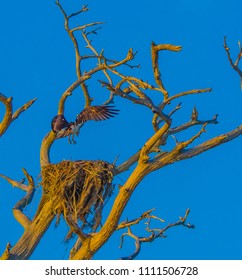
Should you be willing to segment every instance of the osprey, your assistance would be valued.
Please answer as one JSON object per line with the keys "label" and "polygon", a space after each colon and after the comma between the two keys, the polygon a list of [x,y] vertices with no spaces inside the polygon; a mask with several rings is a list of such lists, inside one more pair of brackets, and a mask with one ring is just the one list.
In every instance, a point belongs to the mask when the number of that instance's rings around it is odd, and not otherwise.
{"label": "osprey", "polygon": [[53,132],[57,133],[62,130],[64,129],[66,130],[62,133],[62,137],[68,135],[75,133],[73,134],[78,134],[80,127],[86,122],[90,120],[99,121],[105,120],[110,118],[113,117],[118,114],[119,110],[115,109],[114,110],[114,106],[105,105],[102,105],[98,106],[90,106],[86,108],[77,115],[75,122],[70,122],[70,123],[65,119],[64,115],[60,114],[56,116],[52,119],[51,127],[53,131]]}
{"label": "osprey", "polygon": [[53,132],[57,133],[63,129],[63,128],[67,128],[69,125],[69,123],[65,118],[63,114],[59,114],[57,115],[52,119],[51,126]]}

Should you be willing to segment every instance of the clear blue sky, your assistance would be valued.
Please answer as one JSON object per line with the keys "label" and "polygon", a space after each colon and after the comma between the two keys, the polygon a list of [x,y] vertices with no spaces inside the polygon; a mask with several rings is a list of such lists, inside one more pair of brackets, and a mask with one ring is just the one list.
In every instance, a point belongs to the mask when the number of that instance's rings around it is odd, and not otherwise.
{"label": "clear blue sky", "polygon": [[[105,49],[105,54],[110,58],[122,59],[130,47],[138,51],[137,64],[141,64],[142,68],[134,73],[144,80],[152,80],[150,56],[150,45],[152,40],[156,43],[169,43],[183,46],[183,51],[179,53],[161,53],[160,62],[164,83],[171,94],[191,89],[213,87],[212,93],[183,98],[183,109],[177,115],[176,124],[186,122],[195,104],[202,119],[212,118],[214,114],[219,113],[219,124],[207,127],[207,132],[195,144],[214,136],[233,129],[242,123],[242,95],[239,78],[229,65],[223,46],[223,36],[227,36],[233,57],[237,55],[237,41],[242,40],[241,19],[242,2],[238,0],[203,1],[181,0],[167,1],[161,0],[147,1],[118,1],[105,0],[82,2],[89,5],[90,12],[79,19],[81,24],[91,21],[103,21],[107,22],[92,40],[98,50]],[[156,240],[150,244],[144,244],[138,259],[241,259],[242,245],[242,225],[241,221],[242,207],[241,162],[242,154],[241,137],[234,141],[207,152],[198,157],[171,165],[150,175],[139,185],[124,213],[122,219],[132,219],[152,208],[156,208],[154,214],[164,219],[167,223],[177,221],[187,208],[192,209],[188,221],[197,227],[193,231],[182,227],[174,228],[167,232],[167,238]],[[72,45],[63,28],[63,17],[53,1],[20,1],[14,0],[0,2],[0,74],[0,91],[6,95],[14,97],[14,109],[18,108],[28,100],[37,97],[38,101],[14,123],[0,140],[0,172],[17,180],[22,180],[23,176],[21,168],[25,167],[36,180],[40,172],[39,161],[39,150],[42,138],[50,130],[50,121],[57,111],[57,102],[62,93],[75,79],[74,54]],[[51,151],[51,158],[54,163],[65,159],[103,159],[111,162],[120,154],[118,163],[122,163],[144,143],[152,133],[150,112],[145,108],[137,106],[117,98],[115,104],[120,110],[120,114],[117,118],[101,123],[88,123],[81,132],[76,145],[69,145],[66,139],[56,141]],[[7,241],[14,245],[24,231],[12,216],[12,207],[24,194],[0,179],[0,252],[4,251]],[[52,225],[33,255],[32,259],[67,259],[70,244],[64,244],[63,238],[68,229],[63,221],[58,228]],[[134,251],[134,242],[127,238],[123,250],[119,249],[121,231],[117,232],[103,248],[96,254],[95,259],[117,259]],[[83,102],[77,92],[68,100],[66,114],[67,120],[73,120],[83,107]],[[95,105],[107,99],[107,93],[97,84],[89,82],[89,88],[95,98]],[[26,210],[30,217],[34,215],[40,195],[40,188],[33,202]],[[63,5],[70,12],[78,8],[81,1],[71,1],[63,0]],[[123,184],[128,174],[122,174],[116,180],[116,184]],[[138,234],[144,235],[143,224],[134,231]],[[184,140],[190,136],[183,133],[177,140]],[[0,103],[0,118],[3,114],[3,107]]]}

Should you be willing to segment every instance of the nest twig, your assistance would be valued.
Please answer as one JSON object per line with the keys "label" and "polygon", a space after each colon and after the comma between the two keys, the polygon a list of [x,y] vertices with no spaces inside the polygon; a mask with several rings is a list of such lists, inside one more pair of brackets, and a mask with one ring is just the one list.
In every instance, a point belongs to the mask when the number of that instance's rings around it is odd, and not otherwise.
{"label": "nest twig", "polygon": [[44,195],[50,200],[54,200],[56,201],[54,210],[58,216],[58,221],[61,213],[66,221],[71,219],[73,222],[80,225],[82,229],[87,227],[96,229],[100,223],[102,209],[106,201],[111,194],[113,189],[112,181],[113,179],[113,172],[112,174],[113,165],[101,160],[89,161],[79,160],[81,161],[63,161],[57,164],[50,164],[44,167],[42,171],[42,183]]}

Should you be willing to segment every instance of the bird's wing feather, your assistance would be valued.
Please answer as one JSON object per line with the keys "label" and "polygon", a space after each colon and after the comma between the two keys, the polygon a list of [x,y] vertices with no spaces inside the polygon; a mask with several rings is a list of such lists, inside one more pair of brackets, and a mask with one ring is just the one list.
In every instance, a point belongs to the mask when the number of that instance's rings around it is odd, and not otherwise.
{"label": "bird's wing feather", "polygon": [[79,124],[86,122],[89,120],[100,121],[108,119],[118,114],[119,110],[115,109],[114,110],[114,106],[100,105],[102,106],[90,106],[86,108],[78,115],[76,119],[76,123]]}

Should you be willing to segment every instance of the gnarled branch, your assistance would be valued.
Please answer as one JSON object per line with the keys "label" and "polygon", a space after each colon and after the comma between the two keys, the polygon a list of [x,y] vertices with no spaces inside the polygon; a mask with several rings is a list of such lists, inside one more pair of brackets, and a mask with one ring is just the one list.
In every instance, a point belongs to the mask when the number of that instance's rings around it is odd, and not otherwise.
{"label": "gnarled branch", "polygon": [[159,51],[166,50],[179,52],[182,48],[181,46],[177,46],[169,44],[161,44],[157,45],[153,42],[152,41],[151,48],[151,55],[153,71],[155,80],[157,84],[161,90],[164,96],[164,100],[167,100],[169,96],[168,93],[168,92],[165,88],[161,78],[158,61],[159,55]]}
{"label": "gnarled branch", "polygon": [[26,192],[26,194],[21,200],[17,202],[13,208],[13,214],[16,220],[23,226],[25,230],[30,226],[31,222],[29,218],[23,213],[24,208],[29,204],[30,204],[34,195],[35,191],[35,186],[34,181],[32,176],[28,174],[28,172],[23,167],[23,172],[28,181],[28,185],[24,184],[21,182],[16,181],[0,173],[0,177],[4,178],[6,180],[14,187],[16,187]]}
{"label": "gnarled branch", "polygon": [[[158,228],[150,228],[151,221],[154,219],[159,220],[163,223],[165,221],[155,216],[151,215],[150,214],[152,210],[148,212],[145,212],[145,217],[148,221],[146,223],[147,225],[145,229],[150,235],[146,237],[140,237],[134,234],[131,230],[130,226],[134,224],[130,223],[132,224],[128,227],[128,232],[121,235],[121,243],[120,248],[122,248],[124,236],[128,236],[134,239],[135,241],[135,251],[130,255],[126,257],[122,257],[121,260],[131,260],[135,258],[140,252],[142,243],[147,242],[152,242],[156,239],[160,237],[167,237],[163,235],[167,230],[176,226],[183,226],[191,229],[195,228],[195,226],[190,224],[191,223],[186,223],[187,218],[190,212],[190,209],[187,209],[185,214],[183,217],[179,217],[179,220],[176,222],[168,224],[167,226],[162,229]],[[141,219],[137,219],[137,221],[139,220]]]}
{"label": "gnarled branch", "polygon": [[0,123],[0,136],[2,136],[14,120],[18,118],[19,115],[30,107],[36,100],[36,98],[32,100],[31,100],[25,104],[20,108],[13,113],[13,109],[12,102],[13,98],[11,97],[7,98],[4,94],[0,93],[0,102],[2,102],[5,106],[5,113],[3,119]]}
{"label": "gnarled branch", "polygon": [[231,66],[237,73],[240,77],[241,79],[241,83],[240,85],[242,90],[242,72],[240,68],[239,67],[239,63],[242,56],[242,48],[240,44],[240,42],[238,42],[239,49],[239,53],[238,53],[236,61],[234,63],[233,61],[230,54],[230,49],[227,45],[226,37],[224,37],[224,48],[227,54],[228,59]]}

